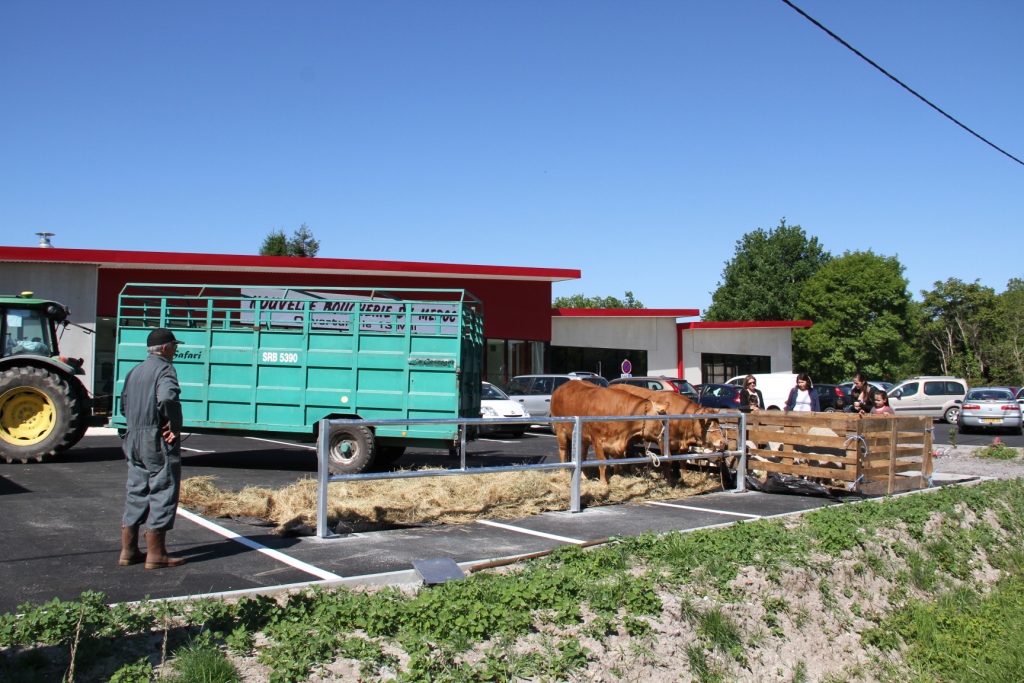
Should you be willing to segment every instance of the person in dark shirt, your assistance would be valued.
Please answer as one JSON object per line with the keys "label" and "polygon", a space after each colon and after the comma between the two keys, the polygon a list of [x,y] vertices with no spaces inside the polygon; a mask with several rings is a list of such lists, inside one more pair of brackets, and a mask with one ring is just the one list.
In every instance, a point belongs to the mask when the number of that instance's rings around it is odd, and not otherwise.
{"label": "person in dark shirt", "polygon": [[[126,417],[127,427],[123,449],[128,464],[127,495],[122,527],[122,550],[118,564],[127,566],[145,561],[146,570],[179,566],[186,560],[168,556],[165,544],[165,533],[173,528],[180,491],[181,471],[180,435],[183,423],[178,378],[172,363],[178,342],[170,330],[159,328],[148,334],[147,344],[149,353],[146,359],[130,371],[126,378],[121,399],[121,412]],[[144,523],[146,527],[147,552],[143,555],[138,545],[139,530]]]}
{"label": "person in dark shirt", "polygon": [[756,388],[756,378],[749,374],[744,380],[744,385],[740,392],[740,410],[747,412],[754,410],[764,410],[765,408],[762,392]]}

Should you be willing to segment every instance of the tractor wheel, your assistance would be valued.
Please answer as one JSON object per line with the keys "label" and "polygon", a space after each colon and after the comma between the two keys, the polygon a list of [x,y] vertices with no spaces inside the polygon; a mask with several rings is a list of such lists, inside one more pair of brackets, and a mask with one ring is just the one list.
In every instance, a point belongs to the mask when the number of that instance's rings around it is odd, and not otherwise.
{"label": "tractor wheel", "polygon": [[89,426],[89,415],[91,411],[87,409],[91,402],[86,389],[76,377],[72,384],[75,389],[79,408],[79,415],[78,420],[68,441],[57,449],[57,452],[62,452],[70,449],[76,445],[84,436]]}
{"label": "tractor wheel", "polygon": [[81,420],[82,403],[68,378],[44,368],[26,366],[8,369],[0,373],[0,456],[9,463],[16,461],[26,463],[30,460],[40,461],[68,447]]}
{"label": "tractor wheel", "polygon": [[347,426],[332,432],[330,436],[328,472],[332,474],[355,474],[367,470],[373,462],[375,453],[375,441],[373,433],[365,426]]}

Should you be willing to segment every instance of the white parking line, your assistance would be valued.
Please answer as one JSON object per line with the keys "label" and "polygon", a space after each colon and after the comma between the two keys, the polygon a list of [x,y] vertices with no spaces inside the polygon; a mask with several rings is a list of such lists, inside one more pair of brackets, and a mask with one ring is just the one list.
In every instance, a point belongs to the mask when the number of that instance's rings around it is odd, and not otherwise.
{"label": "white parking line", "polygon": [[184,451],[192,452],[197,453],[215,453],[215,451],[202,450],[189,448],[182,446],[179,448]]}
{"label": "white parking line", "polygon": [[647,504],[703,512],[754,519],[761,519],[760,515],[727,511],[696,507],[684,505],[652,501],[647,501]]}
{"label": "white parking line", "polygon": [[528,435],[534,436],[538,436],[552,438],[557,438],[557,435],[553,434],[537,433],[531,433]]}
{"label": "white parking line", "polygon": [[193,522],[227,538],[235,541],[299,570],[325,580],[336,580],[342,577],[291,557],[285,554],[267,547],[179,507],[178,514]]}
{"label": "white parking line", "polygon": [[293,443],[274,440],[255,437],[243,437],[248,439],[277,444],[281,445],[290,446],[312,450],[316,451],[316,447],[303,444]]}
{"label": "white parking line", "polygon": [[520,443],[517,441],[511,441],[494,439],[484,438],[478,438],[477,441],[483,441],[499,443],[506,444],[513,444]]}
{"label": "white parking line", "polygon": [[494,527],[526,534],[577,545],[585,543],[585,541],[556,535],[547,533],[500,523],[489,520],[477,520],[478,523]]}

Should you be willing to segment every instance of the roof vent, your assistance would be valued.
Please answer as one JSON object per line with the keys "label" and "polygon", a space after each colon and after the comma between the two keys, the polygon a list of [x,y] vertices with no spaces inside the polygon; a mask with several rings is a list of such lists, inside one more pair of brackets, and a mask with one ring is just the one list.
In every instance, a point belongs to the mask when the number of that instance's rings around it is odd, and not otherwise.
{"label": "roof vent", "polygon": [[54,233],[46,232],[37,232],[36,235],[40,238],[38,246],[40,248],[53,248],[49,238],[55,235]]}

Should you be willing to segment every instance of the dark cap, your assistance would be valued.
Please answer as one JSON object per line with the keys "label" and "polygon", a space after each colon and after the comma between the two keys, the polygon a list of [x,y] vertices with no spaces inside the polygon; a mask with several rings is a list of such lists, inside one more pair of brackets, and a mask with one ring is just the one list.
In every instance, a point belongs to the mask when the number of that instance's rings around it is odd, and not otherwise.
{"label": "dark cap", "polygon": [[180,343],[180,341],[176,339],[171,331],[165,328],[157,328],[148,335],[147,342],[147,347],[161,346],[170,343]]}

